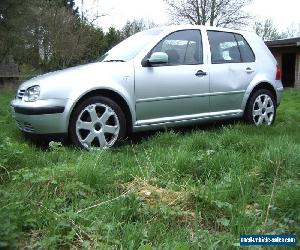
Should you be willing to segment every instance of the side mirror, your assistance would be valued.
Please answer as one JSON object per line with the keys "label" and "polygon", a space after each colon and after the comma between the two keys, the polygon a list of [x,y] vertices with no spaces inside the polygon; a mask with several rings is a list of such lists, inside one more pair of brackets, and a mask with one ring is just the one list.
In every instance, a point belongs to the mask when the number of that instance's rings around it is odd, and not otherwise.
{"label": "side mirror", "polygon": [[168,55],[166,53],[162,52],[154,52],[147,61],[149,62],[147,63],[154,64],[159,64],[168,63]]}

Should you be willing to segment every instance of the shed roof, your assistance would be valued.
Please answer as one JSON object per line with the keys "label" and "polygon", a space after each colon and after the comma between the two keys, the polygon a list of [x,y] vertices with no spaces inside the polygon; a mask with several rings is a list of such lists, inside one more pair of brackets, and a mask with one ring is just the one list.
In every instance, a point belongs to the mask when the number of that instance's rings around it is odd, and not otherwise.
{"label": "shed roof", "polygon": [[270,41],[267,41],[265,42],[268,47],[279,47],[296,46],[300,46],[300,37],[295,37],[297,38],[282,39]]}

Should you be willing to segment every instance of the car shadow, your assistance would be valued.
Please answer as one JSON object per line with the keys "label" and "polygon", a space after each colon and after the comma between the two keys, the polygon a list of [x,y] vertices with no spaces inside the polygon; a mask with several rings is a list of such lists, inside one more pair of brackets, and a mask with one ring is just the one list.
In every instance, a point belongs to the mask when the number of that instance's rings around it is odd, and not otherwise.
{"label": "car shadow", "polygon": [[229,125],[234,125],[242,122],[242,120],[240,119],[229,119],[225,120],[212,122],[198,123],[200,124],[182,126],[174,127],[163,129],[154,130],[139,132],[133,133],[127,137],[123,144],[125,144],[129,143],[134,145],[142,142],[149,139],[154,136],[160,133],[167,131],[173,131],[176,133],[182,134],[182,135],[190,133],[196,130],[205,131],[217,130]]}
{"label": "car shadow", "polygon": [[[229,125],[233,125],[241,122],[241,119],[230,119],[226,120],[212,122],[208,122],[191,125],[181,126],[163,129],[152,130],[132,133],[119,145],[122,146],[130,144],[133,145],[137,145],[145,141],[150,139],[160,133],[167,131],[173,131],[182,135],[190,133],[195,130],[206,131],[217,130]],[[39,149],[44,150],[49,150],[50,146],[49,145],[50,142],[54,142],[61,143],[61,145],[72,148],[73,146],[67,135],[39,135],[27,133],[23,133],[27,143],[31,144]]]}

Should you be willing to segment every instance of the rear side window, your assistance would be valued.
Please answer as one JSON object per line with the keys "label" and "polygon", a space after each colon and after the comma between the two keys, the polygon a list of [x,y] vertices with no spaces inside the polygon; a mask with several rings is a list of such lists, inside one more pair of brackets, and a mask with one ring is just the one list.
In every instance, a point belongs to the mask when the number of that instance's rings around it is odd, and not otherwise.
{"label": "rear side window", "polygon": [[243,36],[239,34],[235,34],[235,37],[237,41],[240,51],[243,63],[244,62],[253,62],[255,61],[255,57],[253,52],[247,41],[245,40]]}
{"label": "rear side window", "polygon": [[213,64],[228,63],[237,63],[241,62],[241,55],[238,46],[238,44],[233,33],[222,32],[216,31],[208,31],[208,35],[211,51],[211,60]]}

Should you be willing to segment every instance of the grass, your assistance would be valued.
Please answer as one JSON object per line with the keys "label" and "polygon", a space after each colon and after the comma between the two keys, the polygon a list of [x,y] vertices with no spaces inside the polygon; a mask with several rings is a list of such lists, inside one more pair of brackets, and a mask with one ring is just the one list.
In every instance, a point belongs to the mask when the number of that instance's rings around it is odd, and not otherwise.
{"label": "grass", "polygon": [[90,152],[76,150],[71,147],[64,147],[57,143],[51,143],[49,149],[41,149],[25,139],[17,129],[10,114],[9,101],[13,96],[11,92],[1,90],[0,103],[0,248],[32,248],[67,249],[71,248],[132,249],[228,249],[239,248],[239,234],[274,233],[295,233],[300,237],[300,92],[290,90],[285,93],[283,101],[279,108],[275,125],[271,127],[256,127],[240,123],[212,124],[204,127],[137,135],[140,139],[134,142],[128,141],[120,147],[111,150]]}

